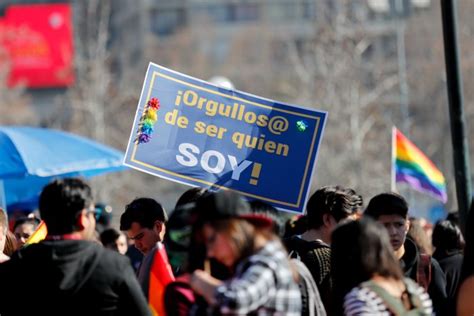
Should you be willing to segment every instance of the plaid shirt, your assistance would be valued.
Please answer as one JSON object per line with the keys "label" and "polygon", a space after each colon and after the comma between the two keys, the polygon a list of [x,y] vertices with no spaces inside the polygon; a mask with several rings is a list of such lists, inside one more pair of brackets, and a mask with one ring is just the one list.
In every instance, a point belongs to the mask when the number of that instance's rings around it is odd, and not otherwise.
{"label": "plaid shirt", "polygon": [[236,272],[233,278],[217,288],[216,291],[217,306],[222,314],[243,315],[251,314],[258,315],[301,315],[301,296],[298,285],[294,280],[287,254],[279,241],[271,241],[256,253],[247,258],[236,267]]}

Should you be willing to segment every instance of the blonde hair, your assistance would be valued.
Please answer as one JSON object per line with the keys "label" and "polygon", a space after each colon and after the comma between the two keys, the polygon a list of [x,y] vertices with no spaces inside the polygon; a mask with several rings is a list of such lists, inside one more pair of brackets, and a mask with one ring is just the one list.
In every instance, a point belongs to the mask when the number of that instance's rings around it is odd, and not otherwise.
{"label": "blonde hair", "polygon": [[8,220],[6,212],[0,206],[0,227],[4,228],[3,229],[3,232],[4,236],[5,236],[8,230]]}
{"label": "blonde hair", "polygon": [[3,252],[5,255],[10,256],[18,249],[17,245],[17,241],[15,236],[12,232],[8,230],[6,236],[6,240]]}

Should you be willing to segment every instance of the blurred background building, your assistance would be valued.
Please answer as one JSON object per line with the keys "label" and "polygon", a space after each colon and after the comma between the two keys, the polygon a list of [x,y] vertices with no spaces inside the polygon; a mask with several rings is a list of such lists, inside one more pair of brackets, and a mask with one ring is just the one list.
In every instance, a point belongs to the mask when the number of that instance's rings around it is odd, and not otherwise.
{"label": "blurred background building", "polygon": [[[60,128],[93,138],[125,151],[148,61],[203,79],[219,76],[227,77],[237,89],[269,98],[328,111],[329,117],[314,176],[313,188],[330,184],[341,184],[353,187],[368,199],[376,193],[390,189],[390,129],[395,124],[432,158],[447,178],[450,197],[454,198],[454,182],[450,142],[448,108],[446,92],[440,6],[439,1],[418,0],[169,0],[9,1],[1,0],[0,5],[0,26],[4,26],[13,10],[24,10],[46,4],[69,7],[70,13],[44,18],[50,28],[57,28],[59,21],[70,26],[70,54],[68,74],[62,81],[38,86],[20,78],[11,82],[11,68],[4,66],[0,72],[0,124],[26,124]],[[172,208],[176,199],[187,187],[131,170],[96,180],[99,196],[120,212],[126,203],[138,196],[152,196],[163,202],[167,208]],[[474,24],[469,17],[474,13],[474,1],[459,0],[461,56],[465,85],[469,87],[474,79],[474,60],[472,56]],[[421,212],[440,205],[435,202],[408,190],[403,191]],[[472,89],[465,89],[467,121],[474,115]],[[3,45],[1,63],[11,67],[11,56]],[[60,46],[57,41],[48,42],[52,51]],[[68,52],[64,45],[59,49],[64,59]],[[0,36],[5,39],[5,30]]]}

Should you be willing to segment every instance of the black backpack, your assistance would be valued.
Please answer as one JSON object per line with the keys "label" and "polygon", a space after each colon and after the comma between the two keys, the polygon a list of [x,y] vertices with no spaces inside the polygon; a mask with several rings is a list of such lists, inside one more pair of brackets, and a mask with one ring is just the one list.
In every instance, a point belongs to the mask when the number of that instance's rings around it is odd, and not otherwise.
{"label": "black backpack", "polygon": [[[321,285],[325,288],[331,288],[331,282],[329,273],[330,271],[330,260],[322,260],[321,254],[324,254],[324,257],[330,258],[330,246],[320,240],[310,241],[305,241],[298,237],[292,237],[284,241],[289,253],[290,258],[295,258],[300,260],[307,266],[319,288]],[[318,258],[317,252],[319,253],[320,257]],[[322,284],[324,283],[330,283],[328,284]]]}

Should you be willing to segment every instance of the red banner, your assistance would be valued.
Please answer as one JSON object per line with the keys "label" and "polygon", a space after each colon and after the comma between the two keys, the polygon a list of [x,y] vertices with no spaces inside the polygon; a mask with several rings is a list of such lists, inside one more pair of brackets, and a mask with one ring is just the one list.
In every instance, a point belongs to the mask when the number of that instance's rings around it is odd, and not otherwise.
{"label": "red banner", "polygon": [[35,5],[12,5],[7,8],[4,19],[0,20],[0,45],[4,48],[0,50],[0,63],[8,66],[10,70],[8,81],[9,87],[18,84],[23,84],[30,88],[61,87],[71,86],[74,82],[73,61],[72,19],[71,8],[70,4],[37,4]]}

